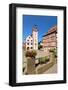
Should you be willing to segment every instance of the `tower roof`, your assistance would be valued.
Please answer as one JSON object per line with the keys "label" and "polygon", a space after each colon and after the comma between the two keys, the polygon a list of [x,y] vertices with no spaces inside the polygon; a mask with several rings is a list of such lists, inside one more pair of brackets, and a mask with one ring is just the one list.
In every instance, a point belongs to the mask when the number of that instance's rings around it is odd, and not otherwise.
{"label": "tower roof", "polygon": [[38,29],[37,25],[34,25],[32,29],[32,31],[33,31],[37,32],[38,30]]}

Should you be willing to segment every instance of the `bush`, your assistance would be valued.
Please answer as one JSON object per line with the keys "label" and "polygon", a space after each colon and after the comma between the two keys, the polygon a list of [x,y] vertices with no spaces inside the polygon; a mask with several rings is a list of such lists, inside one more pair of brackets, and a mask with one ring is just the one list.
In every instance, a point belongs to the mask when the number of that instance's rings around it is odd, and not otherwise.
{"label": "bush", "polygon": [[53,53],[55,58],[57,58],[57,52],[55,52]]}
{"label": "bush", "polygon": [[54,52],[56,50],[54,49],[50,49],[49,52]]}
{"label": "bush", "polygon": [[45,59],[46,58],[42,57],[40,59],[39,57],[39,62],[40,64],[45,63]]}
{"label": "bush", "polygon": [[39,58],[39,63],[41,64],[45,63],[49,61],[49,58],[46,56],[44,57]]}
{"label": "bush", "polygon": [[37,54],[36,50],[28,50],[27,52],[26,50],[25,56],[27,57],[31,57],[35,58],[35,57]]}
{"label": "bush", "polygon": [[46,55],[45,57],[45,61],[49,61],[49,59]]}
{"label": "bush", "polygon": [[31,52],[30,51],[26,51],[25,56],[27,57],[31,57]]}
{"label": "bush", "polygon": [[32,50],[31,53],[31,57],[34,57],[34,59],[37,54],[36,50]]}
{"label": "bush", "polygon": [[38,47],[39,51],[42,47],[42,45],[39,44]]}
{"label": "bush", "polygon": [[55,58],[57,57],[57,49],[53,48],[55,49],[50,49],[49,52],[52,52]]}

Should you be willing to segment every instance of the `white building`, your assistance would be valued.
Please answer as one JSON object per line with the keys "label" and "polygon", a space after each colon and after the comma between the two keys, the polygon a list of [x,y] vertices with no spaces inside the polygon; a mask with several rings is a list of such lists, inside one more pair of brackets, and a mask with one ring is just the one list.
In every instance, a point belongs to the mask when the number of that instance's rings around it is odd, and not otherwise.
{"label": "white building", "polygon": [[33,50],[38,50],[38,31],[36,27],[32,28],[32,35],[29,35],[26,39],[26,50],[30,50],[35,49]]}
{"label": "white building", "polygon": [[31,35],[29,35],[26,39],[26,50],[30,50],[33,49],[33,39]]}

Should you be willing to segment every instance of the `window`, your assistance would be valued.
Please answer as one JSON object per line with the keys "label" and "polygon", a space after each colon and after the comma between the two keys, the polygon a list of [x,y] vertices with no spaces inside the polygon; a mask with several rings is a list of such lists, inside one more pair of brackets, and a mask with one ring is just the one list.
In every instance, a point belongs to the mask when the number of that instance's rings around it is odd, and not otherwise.
{"label": "window", "polygon": [[33,45],[33,43],[30,44]]}
{"label": "window", "polygon": [[29,50],[29,47],[27,47],[27,50]]}
{"label": "window", "polygon": [[33,47],[30,48],[33,49]]}
{"label": "window", "polygon": [[29,43],[26,44],[29,45]]}
{"label": "window", "polygon": [[29,38],[30,40],[30,37]]}
{"label": "window", "polygon": [[28,39],[27,41],[29,41]]}
{"label": "window", "polygon": [[32,40],[31,41],[32,43]]}

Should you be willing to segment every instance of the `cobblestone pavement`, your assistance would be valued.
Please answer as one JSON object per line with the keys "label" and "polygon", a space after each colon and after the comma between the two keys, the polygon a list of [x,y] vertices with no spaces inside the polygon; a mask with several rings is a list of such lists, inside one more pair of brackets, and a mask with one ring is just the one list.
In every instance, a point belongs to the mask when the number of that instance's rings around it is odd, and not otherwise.
{"label": "cobblestone pavement", "polygon": [[43,73],[46,74],[50,74],[57,73],[57,64],[55,63],[54,65],[45,72]]}

